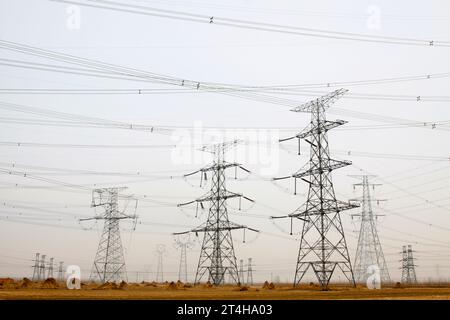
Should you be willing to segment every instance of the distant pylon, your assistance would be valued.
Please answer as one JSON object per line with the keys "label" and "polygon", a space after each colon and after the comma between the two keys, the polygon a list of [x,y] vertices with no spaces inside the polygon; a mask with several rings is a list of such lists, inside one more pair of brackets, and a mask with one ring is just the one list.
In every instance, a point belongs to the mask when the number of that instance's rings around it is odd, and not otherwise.
{"label": "distant pylon", "polygon": [[247,275],[247,285],[253,285],[253,273],[252,262],[252,258],[248,258]]}
{"label": "distant pylon", "polygon": [[357,186],[362,186],[363,192],[362,198],[354,199],[362,203],[362,211],[358,214],[353,214],[352,218],[357,216],[360,220],[360,226],[358,242],[354,265],[356,283],[366,283],[368,276],[368,267],[375,265],[379,268],[381,281],[383,283],[388,283],[391,281],[381,244],[379,239],[375,220],[378,216],[373,213],[372,204],[373,201],[379,202],[385,200],[372,199],[370,193],[370,187],[374,188],[381,184],[373,184],[369,183],[369,177],[374,177],[376,176],[362,175],[352,175],[351,177],[362,179],[361,183],[354,184],[354,188]]}
{"label": "distant pylon", "polygon": [[[90,279],[94,281],[100,281],[101,283],[110,282],[117,282],[122,280],[126,281],[127,277],[124,257],[122,243],[120,235],[119,221],[125,219],[133,219],[136,223],[136,215],[128,215],[123,212],[119,211],[119,191],[126,188],[103,188],[93,190],[91,207],[104,207],[104,214],[90,218],[80,219],[80,221],[93,220],[104,220],[104,226],[91,272]],[[136,201],[136,207],[138,202],[130,196],[122,196],[124,199]]]}
{"label": "distant pylon", "polygon": [[46,255],[41,255],[41,259],[39,271],[39,280],[43,280],[45,279],[46,263],[45,261]]}
{"label": "distant pylon", "polygon": [[178,276],[178,280],[183,282],[187,282],[187,263],[186,250],[186,246],[187,245],[183,244],[180,249],[180,260]]}
{"label": "distant pylon", "polygon": [[250,172],[237,163],[229,163],[224,160],[225,149],[236,145],[239,141],[232,141],[203,147],[201,150],[209,152],[213,154],[215,159],[213,163],[201,169],[189,174],[184,177],[197,173],[201,173],[201,182],[207,179],[207,172],[212,172],[210,192],[203,197],[187,203],[179,204],[178,206],[190,204],[195,202],[203,208],[203,202],[210,202],[207,222],[187,232],[175,233],[176,235],[191,232],[197,234],[201,232],[204,233],[203,241],[195,279],[195,283],[199,283],[206,275],[211,282],[217,286],[224,283],[227,272],[237,284],[241,283],[238,270],[231,232],[233,230],[240,229],[244,229],[244,243],[245,241],[245,229],[257,231],[246,226],[237,224],[229,221],[227,206],[227,200],[231,198],[239,198],[239,202],[243,198],[253,202],[254,201],[238,193],[231,192],[226,189],[225,182],[225,169],[233,167],[240,168],[248,172]]}
{"label": "distant pylon", "polygon": [[53,264],[54,258],[52,258],[54,257],[50,258],[49,265],[48,269],[47,278],[53,278]]}
{"label": "distant pylon", "polygon": [[292,232],[292,220],[296,218],[303,221],[300,244],[294,281],[294,286],[298,285],[311,267],[322,289],[326,290],[336,267],[340,269],[350,283],[355,285],[354,277],[347,245],[340,215],[341,211],[359,207],[353,203],[336,200],[331,174],[334,170],[350,165],[352,162],[332,159],[330,154],[327,131],[347,123],[342,120],[330,121],[326,119],[326,109],[348,91],[340,89],[290,110],[296,112],[306,112],[311,114],[311,120],[309,126],[295,136],[279,140],[280,142],[297,138],[299,143],[299,155],[300,153],[300,142],[302,138],[310,145],[310,156],[309,163],[302,170],[288,176],[273,179],[276,180],[294,178],[294,193],[296,194],[297,179],[301,179],[309,185],[307,201],[292,213],[286,216],[271,218],[291,218],[291,234]]}
{"label": "distant pylon", "polygon": [[175,247],[180,250],[180,260],[178,274],[178,280],[183,282],[186,283],[188,282],[187,269],[187,250],[192,248],[194,246],[195,242],[191,239],[190,234],[186,234],[184,235],[180,235],[178,236],[174,239],[175,243]]}
{"label": "distant pylon", "polygon": [[243,285],[245,283],[244,278],[244,260],[242,259],[240,259],[239,268],[239,278],[241,281]]}
{"label": "distant pylon", "polygon": [[166,250],[165,245],[161,244],[160,244],[158,245],[157,246],[156,253],[158,261],[157,267],[156,280],[157,283],[161,283],[164,281],[163,270],[163,255],[165,254]]}
{"label": "distant pylon", "polygon": [[403,246],[402,255],[402,277],[401,282],[405,284],[417,284],[417,280],[415,270],[415,266],[414,262],[412,246],[408,245],[409,246]]}
{"label": "distant pylon", "polygon": [[33,269],[33,272],[32,281],[39,281],[40,279],[40,254],[36,252],[35,257]]}
{"label": "distant pylon", "polygon": [[64,279],[63,264],[65,262],[61,261],[59,262],[58,275],[58,281],[63,281]]}

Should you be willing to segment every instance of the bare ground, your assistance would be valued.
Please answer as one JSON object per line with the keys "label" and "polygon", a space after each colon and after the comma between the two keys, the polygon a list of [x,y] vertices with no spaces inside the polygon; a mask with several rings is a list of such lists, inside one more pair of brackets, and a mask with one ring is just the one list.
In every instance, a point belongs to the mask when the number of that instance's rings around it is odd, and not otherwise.
{"label": "bare ground", "polygon": [[101,286],[97,284],[84,284],[80,290],[67,290],[65,284],[52,281],[42,282],[31,282],[0,279],[0,299],[127,299],[149,299],[153,300],[174,299],[227,300],[225,299],[237,300],[241,299],[258,300],[272,299],[277,300],[340,299],[409,299],[432,300],[450,300],[450,284],[440,285],[400,286],[391,286],[376,290],[370,290],[362,286],[355,288],[343,285],[331,285],[329,291],[321,291],[316,285],[305,285],[295,288],[290,285],[276,285],[272,290],[262,284],[243,288],[228,285],[219,287],[215,287],[204,285],[193,286],[173,283],[158,284],[152,283],[130,284],[117,285],[111,284]]}

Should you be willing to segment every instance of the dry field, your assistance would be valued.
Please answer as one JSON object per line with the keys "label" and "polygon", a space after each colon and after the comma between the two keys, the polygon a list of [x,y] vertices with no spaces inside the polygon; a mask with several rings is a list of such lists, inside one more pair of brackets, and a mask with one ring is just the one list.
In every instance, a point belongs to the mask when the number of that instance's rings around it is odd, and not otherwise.
{"label": "dry field", "polygon": [[152,283],[128,284],[124,283],[120,285],[110,284],[103,285],[95,284],[83,284],[81,290],[67,290],[64,283],[58,283],[53,279],[48,279],[43,282],[32,282],[26,279],[20,281],[8,279],[0,279],[0,299],[198,299],[202,300],[229,299],[235,300],[239,299],[260,300],[268,299],[283,300],[308,299],[410,299],[433,300],[450,299],[450,284],[440,285],[424,285],[409,287],[395,285],[378,290],[370,290],[361,286],[354,288],[343,285],[332,285],[329,291],[320,291],[316,285],[305,285],[294,289],[291,285],[280,285],[272,286],[260,284],[248,287],[225,286],[215,287],[208,285],[201,285],[193,286],[180,283],[173,283],[158,284]]}

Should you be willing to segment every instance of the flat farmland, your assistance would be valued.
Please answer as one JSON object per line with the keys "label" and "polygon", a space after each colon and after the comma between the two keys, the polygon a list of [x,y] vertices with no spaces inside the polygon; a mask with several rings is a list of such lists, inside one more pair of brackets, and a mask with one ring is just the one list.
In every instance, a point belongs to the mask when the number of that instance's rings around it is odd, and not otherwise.
{"label": "flat farmland", "polygon": [[240,287],[228,285],[217,287],[202,285],[194,286],[174,283],[164,284],[145,283],[116,285],[112,284],[101,285],[95,284],[83,284],[81,290],[68,290],[63,283],[28,282],[25,285],[23,281],[10,281],[0,287],[0,299],[123,299],[141,299],[160,300],[171,299],[214,300],[238,300],[242,299],[261,300],[299,300],[322,299],[330,300],[341,299],[351,300],[356,299],[408,299],[431,300],[450,300],[450,284],[440,285],[396,286],[387,286],[379,290],[371,290],[361,286],[353,287],[342,285],[331,285],[329,291],[322,291],[315,285],[305,285],[294,288],[290,285],[276,285],[270,288],[262,284],[246,287]]}

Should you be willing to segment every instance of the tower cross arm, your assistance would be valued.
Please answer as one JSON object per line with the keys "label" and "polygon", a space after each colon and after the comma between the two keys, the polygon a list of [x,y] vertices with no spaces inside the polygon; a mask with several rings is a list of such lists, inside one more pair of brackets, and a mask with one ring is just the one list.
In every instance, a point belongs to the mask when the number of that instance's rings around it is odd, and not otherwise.
{"label": "tower cross arm", "polygon": [[173,233],[173,235],[178,235],[190,233],[209,232],[224,231],[228,231],[242,229],[246,229],[255,232],[259,233],[260,231],[258,230],[244,225],[240,225],[232,222],[230,222],[225,226],[221,226],[217,227],[216,225],[209,225],[205,223],[195,228],[188,231]]}
{"label": "tower cross arm", "polygon": [[309,208],[304,208],[304,206],[299,208],[292,213],[287,216],[289,217],[293,217],[297,218],[306,217],[313,215],[328,214],[338,211],[341,211],[353,209],[359,207],[359,205],[354,203],[337,200],[336,201],[332,200],[324,200],[324,204],[321,210],[320,206]]}
{"label": "tower cross arm", "polygon": [[136,215],[122,215],[120,216],[111,216],[113,217],[98,216],[87,218],[81,218],[77,221],[81,221],[98,220],[115,220],[130,219],[134,219],[139,217]]}
{"label": "tower cross arm", "polygon": [[347,121],[341,120],[337,120],[333,121],[323,120],[325,121],[320,121],[319,125],[313,125],[315,126],[310,125],[296,135],[287,138],[279,139],[279,142],[282,142],[290,140],[296,138],[300,139],[304,139],[317,133],[317,131],[326,132],[332,129],[345,124],[349,122]]}
{"label": "tower cross arm", "polygon": [[219,195],[209,193],[208,195],[202,197],[195,200],[184,203],[179,204],[176,206],[182,206],[190,204],[197,202],[205,202],[217,200],[222,199],[228,199],[232,198],[241,197],[251,202],[254,202],[254,200],[245,196],[242,194],[229,191],[227,191],[223,194]]}
{"label": "tower cross arm", "polygon": [[318,174],[320,174],[324,172],[329,172],[333,170],[347,166],[352,164],[352,162],[350,161],[345,161],[347,160],[342,161],[331,159],[330,158],[328,165],[323,166],[320,168],[312,168],[305,171],[293,174],[292,177],[297,178],[301,178],[307,176]]}
{"label": "tower cross arm", "polygon": [[325,107],[323,108],[328,107],[341,97],[346,93],[349,91],[346,89],[341,88],[321,97],[301,105],[292,109],[291,110],[291,111],[296,112],[310,112],[314,110],[317,106],[318,105]]}

